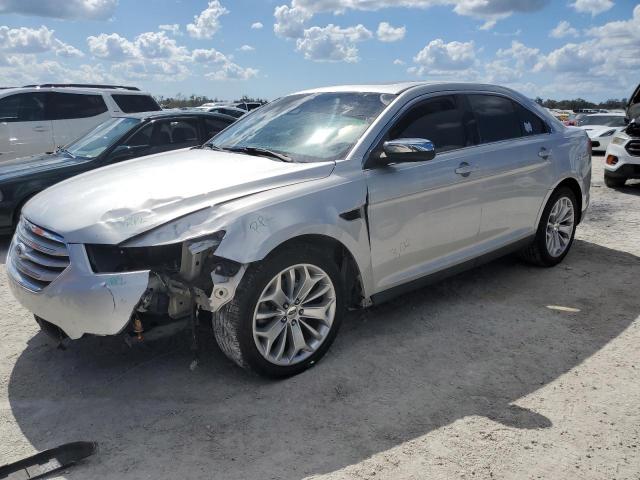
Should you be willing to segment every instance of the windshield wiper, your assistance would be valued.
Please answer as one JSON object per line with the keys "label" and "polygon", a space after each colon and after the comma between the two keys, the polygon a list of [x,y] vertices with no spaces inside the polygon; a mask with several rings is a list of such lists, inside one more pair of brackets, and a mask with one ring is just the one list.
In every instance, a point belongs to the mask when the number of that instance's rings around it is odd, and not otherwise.
{"label": "windshield wiper", "polygon": [[284,162],[293,162],[292,158],[284,154],[267,149],[258,147],[233,147],[222,149],[233,152],[246,153],[250,155],[256,155],[272,157]]}

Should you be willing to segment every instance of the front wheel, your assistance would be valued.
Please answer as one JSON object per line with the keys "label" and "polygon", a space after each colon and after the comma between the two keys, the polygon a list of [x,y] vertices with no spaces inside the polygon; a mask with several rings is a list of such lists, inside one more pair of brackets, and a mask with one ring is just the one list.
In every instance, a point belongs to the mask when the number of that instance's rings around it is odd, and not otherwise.
{"label": "front wheel", "polygon": [[604,182],[607,187],[612,188],[619,188],[624,186],[626,181],[626,178],[615,177],[611,176],[606,173],[604,175]]}
{"label": "front wheel", "polygon": [[238,365],[271,377],[284,377],[297,374],[313,365],[326,353],[334,339],[341,322],[344,308],[344,295],[337,266],[325,252],[314,246],[294,245],[276,252],[248,269],[236,292],[235,298],[214,315],[213,324],[216,341],[224,353]]}
{"label": "front wheel", "polygon": [[534,241],[521,252],[521,256],[530,263],[541,266],[548,267],[554,266],[561,262],[567,254],[573,242],[578,218],[576,197],[572,190],[566,187],[561,187],[554,192],[549,199],[541,217]]}

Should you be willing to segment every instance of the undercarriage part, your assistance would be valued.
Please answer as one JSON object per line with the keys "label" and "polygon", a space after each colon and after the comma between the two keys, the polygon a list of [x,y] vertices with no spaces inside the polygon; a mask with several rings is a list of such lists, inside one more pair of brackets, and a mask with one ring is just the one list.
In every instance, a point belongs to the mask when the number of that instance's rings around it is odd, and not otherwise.
{"label": "undercarriage part", "polygon": [[52,473],[68,467],[96,453],[97,451],[97,443],[93,442],[71,442],[36,454],[21,460],[6,465],[0,466],[0,479],[17,480],[42,478]]}
{"label": "undercarriage part", "polygon": [[143,334],[144,330],[142,322],[139,318],[135,318],[134,321],[134,333],[136,334],[138,341],[142,341],[143,339],[142,332]]}
{"label": "undercarriage part", "polygon": [[213,286],[207,309],[216,312],[223,306],[234,298],[236,290],[246,271],[246,265],[235,264],[240,266],[232,275],[224,275],[235,270],[225,270],[229,267],[221,265],[211,273],[211,278]]}

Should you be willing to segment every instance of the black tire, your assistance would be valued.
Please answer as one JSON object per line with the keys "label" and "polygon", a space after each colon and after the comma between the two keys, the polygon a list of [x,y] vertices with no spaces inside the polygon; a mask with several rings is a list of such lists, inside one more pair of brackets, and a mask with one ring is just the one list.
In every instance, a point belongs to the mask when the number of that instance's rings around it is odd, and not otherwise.
{"label": "black tire", "polygon": [[[552,267],[560,263],[568,253],[572,245],[574,238],[579,214],[575,195],[572,190],[567,187],[560,187],[553,192],[548,201],[543,211],[538,227],[535,238],[529,246],[520,251],[520,256],[527,262],[538,266],[547,267]],[[569,242],[564,252],[560,256],[555,257],[550,254],[547,247],[546,238],[546,229],[550,213],[554,205],[561,197],[565,197],[569,199],[573,206],[574,217],[573,228]]]}
{"label": "black tire", "polygon": [[613,177],[605,173],[604,176],[604,182],[607,187],[612,188],[619,188],[624,186],[626,181],[626,178]]}
{"label": "black tire", "polygon": [[[287,377],[298,374],[312,366],[323,357],[333,342],[341,324],[345,309],[344,301],[345,295],[338,267],[325,250],[313,245],[295,244],[275,251],[262,261],[250,266],[238,287],[234,298],[213,316],[213,330],[217,343],[226,356],[241,367],[269,377]],[[254,341],[252,327],[254,311],[261,294],[270,281],[280,272],[288,267],[302,263],[311,264],[324,270],[333,283],[336,297],[336,309],[331,328],[323,342],[313,354],[300,363],[284,366],[274,364],[265,359],[259,351]]]}

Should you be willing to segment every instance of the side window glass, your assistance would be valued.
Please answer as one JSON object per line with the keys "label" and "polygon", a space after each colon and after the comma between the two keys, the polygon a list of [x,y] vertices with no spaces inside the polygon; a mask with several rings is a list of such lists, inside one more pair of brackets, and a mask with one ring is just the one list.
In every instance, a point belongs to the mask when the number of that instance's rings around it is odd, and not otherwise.
{"label": "side window glass", "polygon": [[206,140],[210,139],[222,130],[228,126],[228,124],[220,120],[215,120],[207,118],[205,121],[205,136]]}
{"label": "side window glass", "polygon": [[517,103],[514,103],[515,108],[518,116],[521,132],[523,136],[537,135],[539,134],[548,133],[548,128],[542,119],[528,109]]}
{"label": "side window glass", "polygon": [[164,125],[168,126],[172,145],[181,146],[196,145],[200,143],[198,132],[197,120],[181,120],[177,121],[165,122]]}
{"label": "side window glass", "polygon": [[154,124],[149,124],[137,132],[126,141],[125,145],[133,147],[147,146],[151,145],[151,140]]}
{"label": "side window glass", "polygon": [[468,96],[469,102],[476,120],[481,142],[486,143],[517,138],[521,136],[520,122],[516,112],[512,101],[504,97],[493,95],[473,94]]}
{"label": "side window glass", "polygon": [[12,95],[4,98],[0,100],[0,121],[7,122],[17,122],[40,121],[45,120],[45,104],[46,94],[35,92],[33,93],[27,93]]}
{"label": "side window glass", "polygon": [[461,148],[473,144],[468,137],[464,119],[464,112],[459,106],[457,96],[447,95],[426,100],[412,109],[399,120],[391,129],[386,140],[404,138],[420,138],[432,141],[436,148],[436,152],[442,152]]}
{"label": "side window glass", "polygon": [[90,95],[55,92],[51,94],[51,104],[49,108],[51,119],[73,119],[93,117],[102,114],[108,110],[106,105],[101,95]]}

